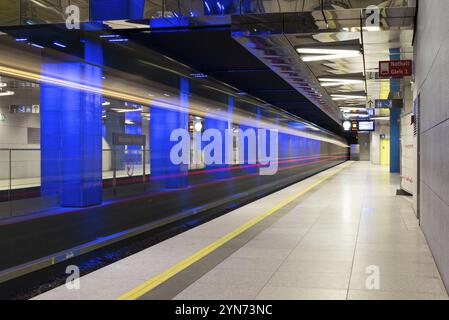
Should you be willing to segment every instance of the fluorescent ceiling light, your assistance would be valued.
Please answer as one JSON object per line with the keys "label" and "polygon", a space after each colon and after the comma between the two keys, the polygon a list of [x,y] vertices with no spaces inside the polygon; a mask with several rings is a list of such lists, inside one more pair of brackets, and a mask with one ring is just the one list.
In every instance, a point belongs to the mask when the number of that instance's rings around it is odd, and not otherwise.
{"label": "fluorescent ceiling light", "polygon": [[129,40],[126,38],[119,38],[115,39],[116,38],[108,40],[110,42],[126,42]]}
{"label": "fluorescent ceiling light", "polygon": [[308,54],[300,57],[304,62],[308,62],[324,60],[331,60],[343,58],[357,57],[361,54],[359,50],[332,49],[318,48],[297,48],[296,51],[301,54]]}
{"label": "fluorescent ceiling light", "polygon": [[121,36],[117,34],[104,34],[102,35],[98,36],[101,38],[117,38]]}
{"label": "fluorescent ceiling light", "polygon": [[319,78],[318,80],[322,82],[340,82],[357,83],[362,83],[363,81],[364,80],[356,79],[352,79],[334,78]]}
{"label": "fluorescent ceiling light", "polygon": [[369,117],[369,114],[355,113],[344,113],[345,118],[355,118],[353,117],[365,118]]}
{"label": "fluorescent ceiling light", "polygon": [[110,105],[110,102],[109,101],[105,101],[101,104],[104,106],[106,106]]}
{"label": "fluorescent ceiling light", "polygon": [[132,112],[142,111],[142,109],[141,108],[137,109],[125,109],[115,108],[111,108],[111,110],[119,113]]}
{"label": "fluorescent ceiling light", "polygon": [[64,44],[57,42],[52,43],[57,46],[62,48],[66,48],[66,44],[65,46]]}
{"label": "fluorescent ceiling light", "polygon": [[302,56],[301,59],[305,62],[310,62],[326,60],[334,60],[338,59],[356,57],[360,55],[360,52],[356,51],[352,52],[348,52],[343,54],[327,55],[312,55]]}
{"label": "fluorescent ceiling light", "polygon": [[12,91],[7,91],[5,92],[0,92],[0,96],[5,96],[14,95],[14,92]]}
{"label": "fluorescent ceiling light", "polygon": [[360,99],[366,99],[366,96],[353,95],[335,94],[331,94],[331,97],[336,99],[333,100],[343,100]]}
{"label": "fluorescent ceiling light", "polygon": [[8,85],[5,83],[0,83],[0,89],[1,87],[5,87]]}
{"label": "fluorescent ceiling light", "polygon": [[353,81],[335,82],[327,82],[321,83],[321,86],[325,87],[338,86],[351,85],[356,84],[360,84],[363,82],[361,81],[355,81],[355,80]]}
{"label": "fluorescent ceiling light", "polygon": [[367,109],[364,107],[345,107],[344,106],[340,107],[340,110],[343,111],[360,110],[366,111]]}
{"label": "fluorescent ceiling light", "polygon": [[318,80],[323,83],[320,84],[324,87],[348,85],[355,84],[359,84],[363,83],[363,80],[353,79],[348,79],[330,78],[319,78]]}
{"label": "fluorescent ceiling light", "polygon": [[32,46],[38,48],[43,49],[44,47],[40,45],[32,43],[31,44]]}
{"label": "fluorescent ceiling light", "polygon": [[334,49],[314,48],[298,48],[295,50],[299,53],[306,54],[310,54],[329,55],[336,55],[350,53],[361,53],[357,50],[352,50],[338,49]]}

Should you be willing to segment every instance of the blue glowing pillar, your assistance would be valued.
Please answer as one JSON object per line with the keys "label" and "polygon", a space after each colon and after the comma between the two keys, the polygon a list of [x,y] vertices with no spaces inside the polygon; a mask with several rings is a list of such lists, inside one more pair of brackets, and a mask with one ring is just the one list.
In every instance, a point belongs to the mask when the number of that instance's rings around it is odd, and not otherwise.
{"label": "blue glowing pillar", "polygon": [[172,110],[159,107],[156,105],[151,106],[150,113],[150,149],[151,175],[156,178],[160,177],[165,187],[170,188],[179,188],[188,186],[188,163],[175,164],[170,157],[170,153],[172,149],[179,141],[170,141],[170,137],[173,131],[177,129],[183,129],[188,130],[188,105],[189,83],[187,78],[180,77],[180,106],[186,110]]}
{"label": "blue glowing pillar", "polygon": [[[226,168],[230,168],[232,164],[230,163],[232,159],[233,145],[233,140],[228,138],[227,137],[227,130],[232,130],[233,106],[234,102],[233,97],[228,97],[228,106],[227,115],[226,119],[220,119],[206,118],[205,123],[205,129],[214,129],[220,131],[221,138],[220,149],[221,155],[219,163],[207,164],[205,169],[213,171],[209,174],[216,179],[224,179],[229,177],[233,174],[230,170],[226,170]],[[203,145],[209,144],[211,142],[204,142]],[[226,152],[228,152],[228,159],[226,156]]]}
{"label": "blue glowing pillar", "polygon": [[[207,170],[213,170],[212,176],[217,179],[222,179],[228,177],[229,172],[225,170],[221,171],[220,169],[224,169],[230,166],[226,162],[225,154],[226,142],[226,129],[228,129],[228,125],[227,121],[220,120],[208,118],[206,118],[205,125],[205,129],[214,129],[219,131],[221,135],[220,148],[221,155],[219,163],[207,164],[206,167]],[[212,141],[210,142],[204,142],[203,145],[209,144],[214,142]],[[215,158],[217,156],[212,153],[211,157]],[[216,153],[219,150],[215,150]]]}
{"label": "blue glowing pillar", "polygon": [[395,173],[400,173],[400,129],[399,124],[401,112],[401,108],[391,108],[390,111],[390,172]]}
{"label": "blue glowing pillar", "polygon": [[[400,173],[400,121],[401,108],[391,108],[390,111],[390,172],[395,173]],[[400,90],[400,79],[390,79],[390,99],[399,94]],[[396,49],[390,49],[390,60],[400,60],[400,49],[394,48]]]}
{"label": "blue glowing pillar", "polygon": [[258,170],[257,165],[257,128],[241,124],[238,125],[239,133],[242,137],[238,137],[238,157],[240,165],[249,166],[245,170],[247,174],[255,174]]}
{"label": "blue glowing pillar", "polygon": [[[290,157],[290,146],[289,135],[284,133],[279,132],[278,144],[279,160],[280,161],[286,160],[286,159]],[[279,125],[280,121],[279,116],[277,116],[276,119],[276,124]]]}
{"label": "blue glowing pillar", "polygon": [[90,5],[91,19],[89,20],[96,21],[112,20],[135,19],[144,19],[144,0],[90,0]]}
{"label": "blue glowing pillar", "polygon": [[298,136],[293,136],[291,137],[292,141],[292,149],[291,154],[292,158],[296,158],[295,159],[299,158],[300,154],[300,137]]}
{"label": "blue glowing pillar", "polygon": [[[57,77],[61,80],[72,82],[74,85],[62,86],[43,82],[40,89],[41,117],[41,189],[42,195],[59,195],[61,205],[67,207],[84,207],[100,204],[102,199],[102,98],[100,94],[77,89],[76,85],[81,84],[102,89],[102,69],[83,62],[49,62],[42,65],[42,75],[50,77]],[[99,63],[102,59],[101,47],[87,41],[85,45],[85,55],[86,61]]]}

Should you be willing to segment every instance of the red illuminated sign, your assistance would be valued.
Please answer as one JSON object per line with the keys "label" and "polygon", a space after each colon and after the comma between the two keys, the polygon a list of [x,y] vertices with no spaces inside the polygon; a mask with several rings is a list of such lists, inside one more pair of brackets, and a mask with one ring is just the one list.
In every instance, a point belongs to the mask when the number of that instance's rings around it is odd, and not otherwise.
{"label": "red illuminated sign", "polygon": [[392,60],[390,61],[379,61],[379,77],[398,77],[411,76],[412,74],[412,60]]}

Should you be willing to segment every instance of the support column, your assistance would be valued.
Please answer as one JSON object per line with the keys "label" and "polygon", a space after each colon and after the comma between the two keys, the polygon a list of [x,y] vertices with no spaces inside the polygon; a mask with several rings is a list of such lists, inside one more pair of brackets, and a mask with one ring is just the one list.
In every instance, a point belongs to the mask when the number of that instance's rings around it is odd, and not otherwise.
{"label": "support column", "polygon": [[[221,140],[220,146],[218,142],[215,146],[220,149],[221,152],[220,163],[209,164],[205,166],[207,170],[213,170],[210,174],[214,179],[225,179],[232,176],[232,171],[226,169],[231,167],[233,165],[231,164],[233,157],[233,137],[227,135],[228,132],[232,132],[232,128],[233,110],[234,101],[233,97],[229,96],[228,99],[227,118],[222,120],[220,119],[206,118],[205,123],[205,129],[214,129],[220,131]],[[204,142],[203,147],[208,144],[211,142]]]}
{"label": "support column", "polygon": [[[401,108],[391,108],[390,111],[390,173],[400,173],[400,121]],[[401,88],[399,79],[390,79],[390,92],[389,97],[390,99],[395,98],[400,94]],[[400,49],[390,49],[390,60],[400,60]]]}
{"label": "support column", "polygon": [[[230,166],[226,162],[226,149],[227,145],[226,131],[228,128],[228,122],[223,120],[214,119],[206,118],[205,123],[205,129],[213,129],[217,130],[220,134],[220,140],[218,141],[204,142],[203,145],[207,145],[211,143],[215,145],[215,152],[221,153],[221,157],[212,153],[209,158],[206,154],[204,159],[208,158],[215,159],[219,160],[218,163],[206,164],[206,170],[211,170],[210,175],[216,179],[224,179],[229,177],[229,170],[225,170]],[[232,140],[229,142],[232,143]]]}
{"label": "support column", "polygon": [[252,127],[239,124],[238,153],[239,165],[250,166],[245,169],[247,174],[253,174],[258,172],[257,161],[257,128]]}
{"label": "support column", "polygon": [[[83,62],[54,62],[47,58],[47,62],[43,62],[42,71],[44,76],[50,77],[73,83],[73,85],[62,86],[43,82],[40,89],[41,117],[41,195],[58,195],[62,206],[67,207],[85,207],[100,204],[102,200],[102,94],[77,89],[76,85],[82,84],[94,88],[102,88],[102,68]],[[85,59],[98,65],[102,58],[102,51],[100,45],[86,41],[85,46]]]}
{"label": "support column", "polygon": [[400,124],[399,124],[401,112],[401,108],[391,108],[390,111],[390,173],[400,173]]}
{"label": "support column", "polygon": [[168,188],[179,188],[188,186],[188,163],[175,164],[171,161],[170,154],[172,148],[180,141],[170,141],[170,136],[175,129],[185,129],[188,133],[188,105],[189,83],[187,78],[180,77],[180,105],[187,111],[172,110],[155,106],[151,106],[150,113],[150,151],[151,173],[152,177],[159,177],[162,181],[163,185]]}

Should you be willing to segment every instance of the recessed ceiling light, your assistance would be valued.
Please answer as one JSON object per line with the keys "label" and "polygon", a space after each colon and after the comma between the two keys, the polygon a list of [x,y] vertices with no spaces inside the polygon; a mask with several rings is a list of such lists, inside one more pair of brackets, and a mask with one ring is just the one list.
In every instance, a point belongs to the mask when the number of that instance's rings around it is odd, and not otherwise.
{"label": "recessed ceiling light", "polygon": [[[301,54],[302,54],[301,58],[304,62],[308,62],[326,60],[333,60],[337,59],[344,58],[356,57],[360,55],[360,50],[355,50],[335,49],[313,48],[297,48],[296,51]],[[306,53],[308,55],[302,55]]]}
{"label": "recessed ceiling light", "polygon": [[31,44],[32,46],[38,48],[43,49],[44,47],[40,45],[32,43]]}
{"label": "recessed ceiling light", "polygon": [[295,50],[299,53],[312,54],[319,54],[323,55],[328,54],[342,54],[350,52],[355,53],[359,53],[359,51],[355,50],[336,49],[316,48],[298,48]]}
{"label": "recessed ceiling light", "polygon": [[57,46],[62,48],[66,48],[67,46],[63,44],[58,42],[57,42],[52,43]]}
{"label": "recessed ceiling light", "polygon": [[343,100],[360,99],[366,99],[366,96],[352,95],[334,94],[333,94],[330,96],[334,99],[332,100]]}
{"label": "recessed ceiling light", "polygon": [[320,84],[324,87],[348,85],[355,84],[359,84],[363,83],[363,80],[357,79],[350,79],[332,78],[319,78],[318,80],[323,83]]}
{"label": "recessed ceiling light", "polygon": [[142,109],[125,109],[115,108],[111,108],[111,110],[119,113],[133,112],[142,111]]}

